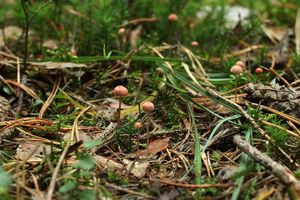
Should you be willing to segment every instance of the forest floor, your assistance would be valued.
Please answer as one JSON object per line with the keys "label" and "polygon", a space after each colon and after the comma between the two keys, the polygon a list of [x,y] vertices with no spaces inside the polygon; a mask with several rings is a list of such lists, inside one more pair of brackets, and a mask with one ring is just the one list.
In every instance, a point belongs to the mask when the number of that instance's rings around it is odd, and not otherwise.
{"label": "forest floor", "polygon": [[0,54],[0,200],[23,199],[84,199],[88,200],[111,199],[157,199],[161,200],[184,199],[300,199],[300,96],[300,13],[298,1],[264,1],[254,0],[225,2],[221,1],[163,1],[159,4],[140,0],[132,1],[116,1],[92,0],[86,3],[78,1],[22,1],[4,1],[4,6],[0,8],[1,17]]}

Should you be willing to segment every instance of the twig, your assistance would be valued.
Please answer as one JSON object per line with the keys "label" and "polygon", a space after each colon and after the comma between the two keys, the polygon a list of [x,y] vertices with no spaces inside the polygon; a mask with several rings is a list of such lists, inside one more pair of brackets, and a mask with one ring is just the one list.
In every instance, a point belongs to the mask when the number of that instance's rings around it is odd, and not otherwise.
{"label": "twig", "polygon": [[125,24],[119,27],[125,27],[131,25],[135,25],[146,22],[154,22],[159,21],[157,18],[153,17],[149,18],[142,18],[134,19],[129,21]]}
{"label": "twig", "polygon": [[144,197],[150,199],[157,199],[152,196],[139,192],[133,191],[129,189],[123,188],[119,186],[106,182],[105,185],[117,190],[125,192],[131,194]]}
{"label": "twig", "polygon": [[[261,135],[268,140],[271,144],[275,145],[276,143],[263,129],[259,127],[259,126],[256,122],[241,106],[230,100],[222,96],[215,91],[209,88],[206,88],[206,91],[215,98],[217,99],[221,99],[222,101],[232,105],[240,111],[244,116]],[[292,159],[281,147],[277,147],[280,152],[293,164],[297,167],[299,167],[299,164]]]}
{"label": "twig", "polygon": [[297,193],[297,196],[300,196],[300,183],[285,166],[281,165],[281,164],[274,161],[268,156],[265,154],[261,152],[256,148],[252,146],[248,143],[242,139],[240,135],[234,135],[233,137],[233,141],[242,151],[250,156],[255,160],[271,170],[275,176],[277,176],[283,183],[291,186],[293,190]]}
{"label": "twig", "polygon": [[218,184],[219,183],[215,184],[190,184],[178,183],[172,182],[169,180],[159,180],[160,183],[172,186],[183,188],[195,189],[200,188],[226,188],[231,187],[236,185],[234,184],[222,184],[224,183]]}
{"label": "twig", "polygon": [[60,157],[53,174],[49,185],[48,191],[46,196],[46,200],[52,200],[53,193],[55,188],[56,181],[58,174],[60,168],[64,159],[67,154],[69,147],[69,143],[67,143]]}
{"label": "twig", "polygon": [[260,67],[267,71],[271,73],[276,77],[282,81],[288,88],[292,88],[292,87],[286,79],[285,79],[273,69],[271,68],[269,69],[265,67],[261,66]]}

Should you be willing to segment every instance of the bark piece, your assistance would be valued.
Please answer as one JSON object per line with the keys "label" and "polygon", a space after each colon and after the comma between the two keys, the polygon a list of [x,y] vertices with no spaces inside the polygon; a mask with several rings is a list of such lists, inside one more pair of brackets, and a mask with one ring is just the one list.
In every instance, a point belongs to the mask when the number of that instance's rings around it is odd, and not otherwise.
{"label": "bark piece", "polygon": [[244,90],[248,95],[247,98],[251,101],[257,102],[261,102],[261,104],[272,108],[285,113],[296,117],[300,117],[300,87],[290,88],[283,86],[276,85],[274,86],[266,85],[260,84],[262,83],[256,84],[251,83],[246,86]]}
{"label": "bark piece", "polygon": [[[1,96],[0,97],[0,122],[8,120],[12,118],[13,114],[13,112],[10,105],[8,100]],[[9,137],[14,129],[9,129],[0,133],[0,143],[7,137]]]}

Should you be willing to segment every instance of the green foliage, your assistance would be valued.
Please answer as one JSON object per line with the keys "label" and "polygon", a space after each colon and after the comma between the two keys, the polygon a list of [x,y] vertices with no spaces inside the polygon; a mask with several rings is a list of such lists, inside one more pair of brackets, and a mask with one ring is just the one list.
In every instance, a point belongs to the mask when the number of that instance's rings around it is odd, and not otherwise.
{"label": "green foliage", "polygon": [[95,147],[100,145],[101,143],[102,145],[102,141],[100,140],[90,140],[92,141],[88,141],[83,144],[86,149],[91,149]]}
{"label": "green foliage", "polygon": [[129,182],[125,179],[121,177],[114,172],[113,171],[109,171],[107,172],[108,178],[108,180],[115,183],[115,184],[122,185],[127,185],[128,183]]}
{"label": "green foliage", "polygon": [[0,181],[1,179],[0,186],[0,192],[1,200],[3,197],[3,200],[7,200],[9,199],[8,194],[8,188],[12,183],[12,179],[10,175],[5,172],[2,168],[1,166],[0,168]]}
{"label": "green foliage", "polygon": [[84,170],[90,170],[94,168],[95,164],[94,160],[93,159],[90,155],[82,155],[78,158],[80,159],[75,163],[73,165],[74,168],[76,168]]}
{"label": "green foliage", "polygon": [[[134,128],[134,124],[136,121],[136,119],[132,117],[129,116],[124,124],[116,129],[116,135],[119,146],[125,151],[130,152],[133,150],[133,143],[132,139],[133,137],[137,132],[138,131]],[[123,121],[125,121],[124,119]]]}

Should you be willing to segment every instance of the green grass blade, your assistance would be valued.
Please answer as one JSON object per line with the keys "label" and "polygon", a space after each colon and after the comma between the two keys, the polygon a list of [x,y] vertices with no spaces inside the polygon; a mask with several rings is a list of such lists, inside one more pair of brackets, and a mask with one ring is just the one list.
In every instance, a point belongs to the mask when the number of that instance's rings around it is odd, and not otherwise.
{"label": "green grass blade", "polygon": [[[194,165],[195,180],[195,184],[201,184],[201,175],[202,167],[201,152],[200,137],[198,131],[197,126],[195,122],[195,117],[193,107],[191,104],[187,102],[188,107],[188,111],[192,121],[192,126],[194,131],[195,145]],[[196,193],[196,198],[194,199],[200,199],[201,193],[200,195],[201,190],[197,188]]]}

